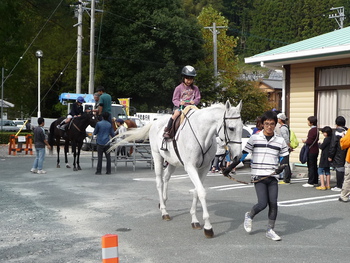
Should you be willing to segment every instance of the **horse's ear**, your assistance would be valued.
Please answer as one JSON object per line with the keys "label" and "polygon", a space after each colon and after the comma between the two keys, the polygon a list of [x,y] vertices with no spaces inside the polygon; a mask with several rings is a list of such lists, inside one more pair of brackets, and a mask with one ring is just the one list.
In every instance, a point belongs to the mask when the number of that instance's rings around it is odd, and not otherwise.
{"label": "horse's ear", "polygon": [[236,107],[239,112],[241,112],[242,106],[242,99],[237,106],[238,107]]}
{"label": "horse's ear", "polygon": [[231,105],[229,101],[230,100],[227,100],[225,105],[226,109],[226,111],[229,111],[231,107]]}

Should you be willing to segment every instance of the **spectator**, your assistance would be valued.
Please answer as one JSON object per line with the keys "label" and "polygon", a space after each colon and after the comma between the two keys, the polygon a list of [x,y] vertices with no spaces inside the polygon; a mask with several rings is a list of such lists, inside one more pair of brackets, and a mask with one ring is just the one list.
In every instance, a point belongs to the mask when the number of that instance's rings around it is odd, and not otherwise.
{"label": "spectator", "polygon": [[321,185],[315,188],[318,190],[325,190],[330,189],[330,162],[328,161],[328,157],[329,149],[331,144],[332,136],[332,131],[331,127],[327,126],[325,126],[321,131],[325,137],[322,144],[319,144],[319,149],[323,150],[322,151],[319,164],[318,173]]}
{"label": "spectator", "polygon": [[349,202],[350,190],[350,151],[348,150],[350,146],[350,132],[347,132],[345,136],[344,137],[340,139],[340,145],[342,150],[347,150],[345,168],[345,172],[344,179],[341,192],[339,199],[339,201],[344,202]]}
{"label": "spectator", "polygon": [[309,127],[310,125],[310,129],[307,136],[307,139],[302,139],[302,142],[306,144],[309,148],[308,159],[307,158],[308,176],[308,181],[307,183],[302,185],[304,187],[313,187],[318,184],[318,180],[317,161],[319,150],[318,146],[319,134],[317,127],[317,117],[315,116],[311,116],[307,118],[308,124]]}
{"label": "spectator", "polygon": [[[280,113],[277,115],[279,126],[280,124],[280,136],[284,139],[286,143],[289,148],[289,152],[293,151],[292,150],[290,146],[290,131],[288,126],[286,123],[287,118],[285,114],[284,113]],[[289,155],[284,157],[284,160],[287,165],[284,170],[283,173],[283,181],[279,182],[279,184],[290,184],[291,176],[292,175],[291,170],[289,163]]]}
{"label": "spectator", "polygon": [[263,128],[263,126],[261,122],[261,116],[260,116],[256,118],[256,126],[253,130],[253,131],[252,135],[253,134],[260,132]]}
{"label": "spectator", "polygon": [[223,166],[223,163],[225,159],[226,147],[225,142],[223,141],[217,136],[216,138],[217,148],[214,160],[213,159],[212,169],[212,173],[219,172]]}
{"label": "spectator", "polygon": [[114,132],[112,126],[112,124],[107,120],[111,117],[110,116],[108,112],[103,112],[102,115],[103,120],[98,122],[97,123],[93,133],[93,135],[97,135],[97,148],[98,158],[97,169],[95,173],[97,175],[101,175],[102,167],[102,163],[103,153],[105,154],[106,160],[106,174],[111,174],[111,160],[110,153],[106,151],[108,150],[110,146],[109,142],[111,136],[112,139],[114,136]]}
{"label": "spectator", "polygon": [[45,145],[47,146],[50,151],[51,147],[48,142],[46,137],[45,131],[43,127],[45,123],[44,118],[40,117],[38,119],[38,126],[34,130],[34,142],[36,154],[36,158],[35,159],[32,167],[30,171],[33,173],[44,174],[47,172],[43,170],[43,164],[45,157]]}
{"label": "spectator", "polygon": [[335,167],[336,171],[336,186],[330,189],[333,191],[337,191],[339,192],[341,191],[344,179],[345,166],[345,159],[347,151],[347,149],[342,150],[340,146],[340,140],[345,134],[347,130],[345,126],[346,122],[345,118],[342,116],[338,116],[335,121],[336,127],[333,134],[331,143],[329,151],[329,155],[328,160],[332,163],[332,167]]}
{"label": "spectator", "polygon": [[[120,135],[126,132],[127,130],[127,129],[124,125],[124,120],[120,119],[118,119],[116,120],[117,130],[116,129],[115,134],[119,134]],[[117,156],[121,155],[122,156],[126,157],[126,147],[124,146],[118,146],[117,151]],[[123,138],[124,140],[124,136],[121,136],[117,138],[120,142]]]}

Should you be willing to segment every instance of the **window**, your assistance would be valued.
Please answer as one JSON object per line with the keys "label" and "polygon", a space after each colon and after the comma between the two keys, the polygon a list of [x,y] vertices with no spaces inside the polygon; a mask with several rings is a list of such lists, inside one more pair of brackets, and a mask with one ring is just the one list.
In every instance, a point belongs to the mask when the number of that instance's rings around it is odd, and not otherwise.
{"label": "window", "polygon": [[326,68],[318,69],[318,86],[316,87],[317,93],[317,111],[319,127],[323,127],[327,125],[332,127],[337,116],[344,116],[348,123],[350,120],[350,66],[344,66],[340,67]]}

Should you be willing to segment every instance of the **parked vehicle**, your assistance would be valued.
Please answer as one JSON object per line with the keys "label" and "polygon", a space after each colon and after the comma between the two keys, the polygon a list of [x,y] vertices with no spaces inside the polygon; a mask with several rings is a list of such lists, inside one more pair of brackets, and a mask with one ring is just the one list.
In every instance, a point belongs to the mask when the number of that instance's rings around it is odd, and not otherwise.
{"label": "parked vehicle", "polygon": [[0,120],[0,130],[2,126],[2,131],[11,131],[15,132],[19,131],[20,128],[18,127],[17,126],[14,121],[10,120]]}

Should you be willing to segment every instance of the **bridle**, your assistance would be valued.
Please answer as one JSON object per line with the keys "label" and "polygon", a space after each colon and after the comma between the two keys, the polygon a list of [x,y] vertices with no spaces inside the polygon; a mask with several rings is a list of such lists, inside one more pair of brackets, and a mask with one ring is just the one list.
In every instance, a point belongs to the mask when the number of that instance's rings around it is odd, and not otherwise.
{"label": "bridle", "polygon": [[[241,118],[239,114],[239,116],[231,117],[226,117],[226,110],[223,117],[223,121],[220,127],[217,132],[219,135],[219,133],[222,127],[224,131],[224,137],[225,145],[228,145],[230,143],[238,144],[242,144],[242,142],[240,141],[234,141],[230,139],[228,133],[227,129],[227,125],[226,121],[229,120],[236,120]],[[231,130],[233,129],[229,127],[230,131]]]}

